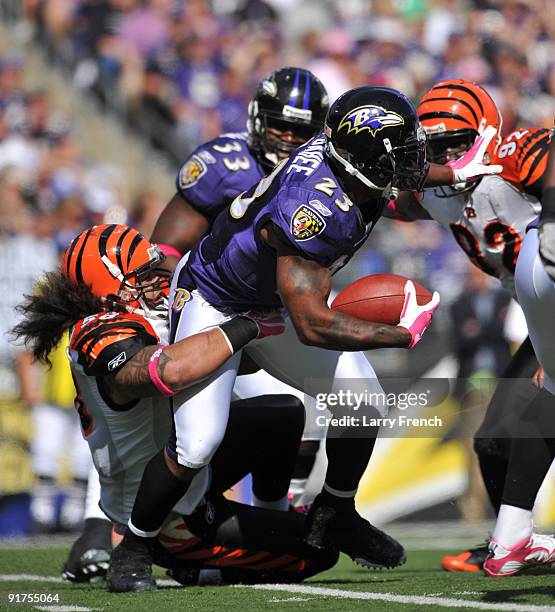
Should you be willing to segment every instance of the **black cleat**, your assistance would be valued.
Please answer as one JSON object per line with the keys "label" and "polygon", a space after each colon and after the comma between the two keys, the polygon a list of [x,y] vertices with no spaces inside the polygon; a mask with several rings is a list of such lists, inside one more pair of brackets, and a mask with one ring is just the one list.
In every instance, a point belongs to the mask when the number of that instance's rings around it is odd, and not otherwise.
{"label": "black cleat", "polygon": [[356,511],[353,504],[330,505],[319,495],[316,499],[307,517],[305,542],[311,546],[318,549],[333,548],[350,556],[353,561],[368,568],[392,568],[403,564],[406,560],[405,552],[402,546],[395,540],[363,519]]}
{"label": "black cleat", "polygon": [[62,570],[62,577],[66,580],[78,583],[89,582],[96,579],[101,579],[105,577],[109,567],[112,548],[111,543],[111,537],[112,525],[110,521],[101,519],[86,519],[82,535],[74,543]]}
{"label": "black cleat", "polygon": [[156,589],[156,583],[152,575],[152,565],[153,561],[149,539],[142,539],[134,536],[127,530],[122,541],[113,551],[109,570],[106,577],[108,590],[112,592],[142,592]]}

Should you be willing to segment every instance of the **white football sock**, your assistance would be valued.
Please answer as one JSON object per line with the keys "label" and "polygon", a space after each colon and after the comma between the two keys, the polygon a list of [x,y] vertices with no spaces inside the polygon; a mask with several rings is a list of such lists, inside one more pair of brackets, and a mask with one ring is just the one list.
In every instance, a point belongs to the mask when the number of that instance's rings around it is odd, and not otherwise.
{"label": "white football sock", "polygon": [[505,548],[512,549],[517,543],[531,535],[533,527],[532,515],[532,511],[526,510],[513,506],[502,504],[500,508],[496,524],[493,535],[494,539]]}
{"label": "white football sock", "polygon": [[95,518],[109,520],[100,508],[99,504],[100,496],[100,483],[98,474],[94,466],[92,466],[89,472],[85,502],[85,506],[84,519]]}

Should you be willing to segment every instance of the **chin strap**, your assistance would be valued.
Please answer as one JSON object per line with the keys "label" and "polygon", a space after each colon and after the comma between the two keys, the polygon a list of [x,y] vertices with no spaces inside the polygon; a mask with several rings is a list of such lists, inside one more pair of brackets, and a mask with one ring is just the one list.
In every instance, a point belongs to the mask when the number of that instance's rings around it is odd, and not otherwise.
{"label": "chin strap", "polygon": [[330,140],[327,141],[326,150],[327,155],[332,157],[343,166],[346,172],[360,180],[363,184],[371,189],[377,190],[384,193],[396,188],[391,188],[391,182],[385,187],[379,187],[373,183],[350,163],[344,158],[338,154]]}

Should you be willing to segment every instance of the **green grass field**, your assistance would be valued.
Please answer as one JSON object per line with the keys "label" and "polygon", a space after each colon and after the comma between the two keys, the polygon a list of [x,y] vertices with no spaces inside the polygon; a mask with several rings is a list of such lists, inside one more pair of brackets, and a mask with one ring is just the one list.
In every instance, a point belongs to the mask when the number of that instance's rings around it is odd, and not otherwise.
{"label": "green grass field", "polygon": [[[502,579],[493,579],[477,574],[449,574],[439,569],[438,560],[448,551],[428,550],[409,550],[407,564],[399,569],[379,572],[366,570],[355,565],[347,558],[342,558],[336,567],[300,585],[290,585],[246,587],[236,586],[183,588],[171,585],[167,579],[157,592],[119,595],[107,593],[102,583],[84,586],[63,582],[57,577],[68,548],[52,547],[43,544],[39,547],[0,547],[0,609],[16,612],[24,610],[52,610],[60,612],[86,612],[90,610],[124,612],[149,612],[181,610],[223,611],[292,610],[318,611],[385,610],[389,612],[433,609],[536,610],[555,610],[555,569],[536,569],[525,575]],[[8,593],[57,593],[60,599],[54,607],[44,604],[9,604]]]}

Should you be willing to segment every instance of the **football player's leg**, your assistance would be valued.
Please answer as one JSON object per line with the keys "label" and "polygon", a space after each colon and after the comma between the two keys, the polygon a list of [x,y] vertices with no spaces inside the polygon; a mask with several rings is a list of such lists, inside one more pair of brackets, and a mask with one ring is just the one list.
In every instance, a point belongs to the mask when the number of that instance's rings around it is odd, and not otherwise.
{"label": "football player's leg", "polygon": [[531,229],[525,237],[517,263],[515,274],[515,287],[519,301],[525,315],[530,337],[536,356],[545,373],[544,387],[555,395],[555,333],[553,329],[553,314],[555,307],[555,283],[546,272],[538,252],[539,243],[537,229]]}
{"label": "football player's leg", "polygon": [[297,397],[289,395],[266,395],[258,397],[236,401],[231,404],[229,420],[224,439],[211,461],[212,479],[211,490],[221,493],[236,483],[248,473],[252,473],[254,505],[270,509],[287,510],[287,493],[304,425],[304,408],[302,403]]}
{"label": "football player's leg", "polygon": [[530,340],[528,337],[515,353],[502,375],[489,404],[483,423],[475,435],[474,447],[479,459],[483,478],[492,505],[496,514],[498,513],[504,485],[510,449],[510,440],[518,434],[518,421],[524,410],[539,390],[529,382],[539,366]]}
{"label": "football player's leg", "polygon": [[[181,521],[167,526],[168,534],[176,550],[177,564],[172,573],[178,580],[184,568],[186,578],[194,567],[220,568],[224,583],[297,582],[333,567],[337,561],[338,553],[332,549],[316,550],[303,542],[304,517],[297,513],[263,509],[225,500],[220,496],[213,496],[206,503],[199,506],[192,515],[186,517]],[[201,540],[191,544],[191,533]],[[184,546],[175,543],[180,538],[184,539]]]}
{"label": "football player's leg", "polygon": [[[292,507],[301,507],[313,500],[306,495],[306,484],[313,468],[320,443],[321,437],[312,425],[316,421],[312,413],[315,409],[313,399],[307,397],[306,410],[309,414],[301,443],[299,447],[294,469],[289,488],[289,497]],[[240,399],[246,399],[262,394],[270,394],[275,395],[282,394],[293,395],[303,401],[305,397],[304,393],[282,382],[261,369],[255,373],[237,377],[234,389],[234,397]],[[248,352],[248,347],[244,352]]]}
{"label": "football player's leg", "polygon": [[489,575],[495,576],[512,575],[528,565],[555,561],[555,539],[551,536],[540,536],[533,533],[532,509],[539,489],[555,457],[555,396],[543,389],[536,396],[527,408],[520,422],[523,437],[512,441],[507,477],[499,513],[490,545],[490,555],[484,563],[484,571]]}
{"label": "football player's leg", "polygon": [[66,494],[61,508],[60,521],[65,528],[74,529],[83,521],[88,476],[92,465],[92,458],[88,445],[83,438],[79,419],[74,410],[65,410],[68,423],[68,434],[67,446],[69,450],[73,480],[70,486],[65,489]]}
{"label": "football player's leg", "polygon": [[[378,429],[374,427],[343,426],[331,426],[327,431],[326,446],[328,465],[323,491],[316,499],[307,522],[307,541],[314,546],[323,548],[332,543],[355,560],[369,566],[390,567],[405,562],[404,549],[391,538],[371,525],[356,513],[354,499],[360,479],[367,467],[374,445]],[[249,349],[258,363],[274,376],[301,390],[308,390],[311,394],[324,399],[328,393],[334,393],[338,397],[348,398],[342,406],[334,406],[334,414],[372,418],[384,413],[387,407],[382,404],[376,408],[367,403],[360,403],[355,413],[352,403],[353,394],[358,393],[363,398],[385,396],[372,368],[363,353],[342,353],[301,345],[290,323],[284,334],[267,342],[253,343]]]}
{"label": "football player's leg", "polygon": [[491,554],[484,564],[484,571],[489,575],[512,575],[530,562],[547,562],[555,553],[555,543],[532,534],[532,508],[538,490],[553,459],[553,439],[555,435],[555,365],[555,336],[552,325],[552,316],[555,306],[555,284],[546,272],[538,253],[538,231],[532,228],[526,235],[516,267],[515,284],[518,298],[524,312],[534,350],[545,373],[544,386],[527,408],[519,423],[520,430],[525,437],[514,440],[511,445],[511,454],[506,482],[499,514],[491,544]]}
{"label": "football player's leg", "polygon": [[[267,342],[254,342],[248,350],[265,370],[277,378],[306,393],[324,398],[329,392],[339,396],[343,391],[343,398],[352,397],[346,394],[360,393],[364,396],[384,393],[373,369],[363,353],[342,353],[300,344],[292,325],[288,322],[286,333]],[[354,497],[360,479],[366,468],[372,451],[377,428],[333,427],[328,432],[326,445],[329,463],[326,479],[326,488],[337,491],[340,497]],[[361,416],[377,416],[376,409],[362,402],[356,411],[349,399],[344,405],[331,408],[336,414],[342,411],[346,414]],[[308,411],[309,420],[316,417]],[[322,414],[322,410],[314,412]]]}
{"label": "football player's leg", "polygon": [[82,533],[73,545],[63,567],[62,576],[66,579],[73,582],[85,582],[95,578],[105,576],[109,565],[112,546],[111,542],[112,534],[112,524],[99,507],[100,493],[100,484],[98,474],[95,467],[91,465],[89,472],[85,502],[85,511],[84,515],[85,523]]}
{"label": "football player's leg", "polygon": [[[497,386],[488,406],[484,421],[475,435],[474,448],[478,456],[482,477],[492,506],[496,516],[499,511],[506,477],[512,439],[518,434],[518,422],[525,408],[535,396],[539,390],[529,381],[539,366],[529,338],[527,338],[515,353],[499,380]],[[444,556],[441,561],[441,566],[448,571],[466,571],[477,572],[481,570],[488,553],[487,541],[482,544],[453,555]]]}
{"label": "football player's leg", "polygon": [[[206,380],[177,394],[172,398],[174,417],[174,433],[167,446],[153,457],[146,466],[137,494],[129,522],[129,528],[121,544],[114,550],[108,581],[109,590],[122,591],[153,589],[155,585],[151,572],[152,559],[158,557],[158,564],[169,563],[159,545],[157,536],[164,521],[171,510],[187,491],[193,478],[200,469],[208,464],[223,438],[227,423],[230,399],[241,352],[234,355],[220,368]],[[217,325],[225,318],[223,314],[205,303],[197,293],[193,292],[189,299],[180,301],[180,307],[172,312],[173,342],[187,337],[207,327]]]}

